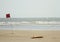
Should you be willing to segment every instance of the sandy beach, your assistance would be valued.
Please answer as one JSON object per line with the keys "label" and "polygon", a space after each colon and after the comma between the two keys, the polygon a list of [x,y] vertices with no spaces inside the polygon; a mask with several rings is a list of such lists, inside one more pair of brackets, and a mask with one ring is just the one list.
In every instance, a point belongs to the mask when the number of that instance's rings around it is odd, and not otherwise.
{"label": "sandy beach", "polygon": [[[60,42],[60,31],[56,30],[13,30],[15,31],[9,30],[0,30],[0,42]],[[38,36],[42,36],[42,38],[36,38],[32,39],[32,37],[40,37]]]}

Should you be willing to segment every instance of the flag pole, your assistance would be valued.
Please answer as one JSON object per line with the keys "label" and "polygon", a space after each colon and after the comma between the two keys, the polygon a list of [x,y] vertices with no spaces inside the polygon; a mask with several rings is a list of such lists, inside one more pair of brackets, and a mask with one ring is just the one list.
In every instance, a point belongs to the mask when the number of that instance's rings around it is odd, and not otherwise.
{"label": "flag pole", "polygon": [[[10,13],[7,13],[6,16],[7,20],[10,20]],[[10,34],[14,34],[13,27],[12,29],[12,33]],[[10,24],[11,26],[13,25],[11,24]],[[8,23],[8,22],[7,21],[7,23]]]}

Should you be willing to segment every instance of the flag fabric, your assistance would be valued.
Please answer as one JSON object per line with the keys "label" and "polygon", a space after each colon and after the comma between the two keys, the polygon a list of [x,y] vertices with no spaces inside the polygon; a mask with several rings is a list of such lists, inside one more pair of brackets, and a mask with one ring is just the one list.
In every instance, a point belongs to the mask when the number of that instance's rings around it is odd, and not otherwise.
{"label": "flag fabric", "polygon": [[10,18],[10,14],[8,14],[10,13],[6,14],[6,18]]}

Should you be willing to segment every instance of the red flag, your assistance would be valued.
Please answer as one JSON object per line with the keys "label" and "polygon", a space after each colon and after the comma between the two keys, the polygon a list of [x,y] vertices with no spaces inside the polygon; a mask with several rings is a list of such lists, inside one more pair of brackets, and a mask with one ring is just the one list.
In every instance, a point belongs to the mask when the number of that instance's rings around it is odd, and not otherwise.
{"label": "red flag", "polygon": [[10,14],[8,14],[10,13],[6,14],[6,18],[10,18]]}

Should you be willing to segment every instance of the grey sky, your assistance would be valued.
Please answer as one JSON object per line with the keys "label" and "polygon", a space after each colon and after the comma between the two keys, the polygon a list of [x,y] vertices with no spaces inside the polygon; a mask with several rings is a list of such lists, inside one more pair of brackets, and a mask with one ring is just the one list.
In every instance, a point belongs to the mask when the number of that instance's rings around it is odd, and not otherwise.
{"label": "grey sky", "polygon": [[5,18],[5,14],[8,13],[10,13],[12,18],[16,18],[25,17],[60,17],[60,0],[0,0],[0,18]]}

